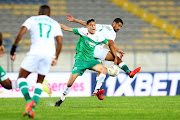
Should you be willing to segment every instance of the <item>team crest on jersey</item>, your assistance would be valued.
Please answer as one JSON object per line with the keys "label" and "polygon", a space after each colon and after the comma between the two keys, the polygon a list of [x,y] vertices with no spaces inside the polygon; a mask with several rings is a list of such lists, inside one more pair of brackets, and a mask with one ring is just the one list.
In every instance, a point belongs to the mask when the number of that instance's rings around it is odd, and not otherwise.
{"label": "team crest on jersey", "polygon": [[96,44],[91,42],[87,40],[86,39],[85,43],[89,44],[90,47],[94,47]]}

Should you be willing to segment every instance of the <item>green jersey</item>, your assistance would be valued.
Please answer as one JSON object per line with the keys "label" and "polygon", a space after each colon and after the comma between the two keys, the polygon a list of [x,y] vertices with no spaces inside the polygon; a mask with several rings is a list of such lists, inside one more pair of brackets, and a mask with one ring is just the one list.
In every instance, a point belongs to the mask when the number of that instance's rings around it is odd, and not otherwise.
{"label": "green jersey", "polygon": [[76,29],[73,29],[74,34],[79,35],[80,35],[79,39],[76,46],[76,52],[77,52],[74,58],[78,60],[89,61],[94,59],[94,52],[95,46],[101,43],[102,43],[106,44],[109,40],[104,38],[102,35],[98,34],[96,34],[96,33],[92,35],[92,34],[89,33],[87,28],[80,28]]}

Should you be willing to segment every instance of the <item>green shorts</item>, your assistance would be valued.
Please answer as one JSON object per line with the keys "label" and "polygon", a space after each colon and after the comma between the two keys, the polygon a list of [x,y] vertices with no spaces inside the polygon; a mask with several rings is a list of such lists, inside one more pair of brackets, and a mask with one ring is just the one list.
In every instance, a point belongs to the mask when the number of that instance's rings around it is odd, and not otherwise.
{"label": "green shorts", "polygon": [[2,67],[0,65],[0,82],[7,78],[6,75],[6,73]]}
{"label": "green shorts", "polygon": [[92,70],[92,69],[95,65],[100,64],[100,62],[94,59],[95,60],[87,61],[75,60],[75,63],[72,70],[72,74],[79,73],[81,74],[78,76],[82,76],[86,69]]}

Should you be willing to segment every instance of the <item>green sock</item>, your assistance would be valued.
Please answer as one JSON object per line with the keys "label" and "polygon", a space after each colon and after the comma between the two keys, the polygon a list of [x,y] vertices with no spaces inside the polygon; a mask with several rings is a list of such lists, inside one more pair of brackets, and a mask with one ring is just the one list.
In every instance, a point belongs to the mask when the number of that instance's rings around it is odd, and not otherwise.
{"label": "green sock", "polygon": [[32,111],[35,111],[35,108],[32,108]]}
{"label": "green sock", "polygon": [[33,99],[36,103],[37,104],[39,102],[40,96],[42,92],[43,86],[41,83],[37,83],[35,89]]}
{"label": "green sock", "polygon": [[128,67],[126,66],[128,65],[124,65],[120,68],[123,70],[127,73],[130,73],[130,71]]}
{"label": "green sock", "polygon": [[19,89],[20,88],[23,95],[24,95],[24,99],[25,98],[27,103],[29,103],[31,100],[31,98],[29,94],[28,85],[25,79],[26,78],[19,78],[18,81],[19,85]]}

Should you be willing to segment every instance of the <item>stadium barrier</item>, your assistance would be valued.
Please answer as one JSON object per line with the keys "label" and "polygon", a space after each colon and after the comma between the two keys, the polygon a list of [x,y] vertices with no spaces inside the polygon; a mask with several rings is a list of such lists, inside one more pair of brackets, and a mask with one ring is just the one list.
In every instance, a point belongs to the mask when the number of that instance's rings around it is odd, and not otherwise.
{"label": "stadium barrier", "polygon": [[[111,77],[107,75],[107,76],[104,83],[101,89],[105,89],[105,94],[103,95],[110,96],[167,96],[167,95],[171,96],[180,95],[180,73],[176,72],[177,73],[169,73],[165,72],[163,73],[140,73],[136,75],[133,79],[130,79],[126,74],[122,73],[121,73],[116,77]],[[96,79],[96,73],[85,72],[83,76],[78,77],[67,96],[72,97],[86,97],[91,96],[95,86],[96,82],[95,77]],[[69,79],[69,77],[71,73],[69,72],[52,72],[47,75],[45,79],[47,80],[49,84],[52,89],[52,97],[59,97],[62,93],[64,87]],[[11,90],[7,90],[0,86],[0,98],[23,97],[21,92],[19,89]],[[37,78],[37,74],[33,73],[27,78],[29,82],[28,82],[30,94],[32,97],[33,93],[34,87],[30,87],[35,85],[35,81]],[[11,80],[15,80],[17,78],[18,74],[19,73],[7,73],[9,76]],[[48,97],[47,93],[43,91],[41,97]]]}

